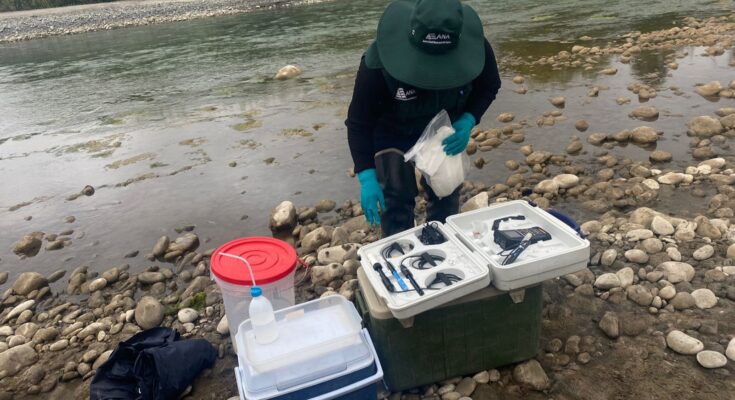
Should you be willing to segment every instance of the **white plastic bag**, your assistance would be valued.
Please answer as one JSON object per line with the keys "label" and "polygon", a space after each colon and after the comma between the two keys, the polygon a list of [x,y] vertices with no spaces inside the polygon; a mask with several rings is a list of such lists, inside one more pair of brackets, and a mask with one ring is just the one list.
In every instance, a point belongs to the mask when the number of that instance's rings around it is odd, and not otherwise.
{"label": "white plastic bag", "polygon": [[429,123],[416,143],[404,156],[404,161],[412,161],[422,174],[436,195],[441,198],[449,195],[464,181],[469,165],[469,160],[465,152],[452,156],[448,156],[443,149],[442,141],[455,132],[452,127],[450,118],[445,110],[441,110]]}

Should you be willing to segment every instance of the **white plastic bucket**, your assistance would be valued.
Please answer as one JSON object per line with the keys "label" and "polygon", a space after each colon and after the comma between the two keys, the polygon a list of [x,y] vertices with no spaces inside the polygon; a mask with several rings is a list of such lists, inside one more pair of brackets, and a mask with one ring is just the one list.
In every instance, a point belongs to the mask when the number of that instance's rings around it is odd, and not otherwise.
{"label": "white plastic bucket", "polygon": [[252,267],[256,285],[262,289],[262,293],[271,303],[275,310],[295,306],[294,278],[298,258],[295,250],[287,243],[276,239],[265,237],[249,237],[235,240],[227,243],[219,248],[212,254],[210,268],[213,278],[219,287],[222,294],[230,332],[234,344],[238,327],[241,323],[249,318],[249,306],[252,298],[250,292],[252,286],[252,280],[246,265],[240,260],[223,255],[222,253],[245,258]]}

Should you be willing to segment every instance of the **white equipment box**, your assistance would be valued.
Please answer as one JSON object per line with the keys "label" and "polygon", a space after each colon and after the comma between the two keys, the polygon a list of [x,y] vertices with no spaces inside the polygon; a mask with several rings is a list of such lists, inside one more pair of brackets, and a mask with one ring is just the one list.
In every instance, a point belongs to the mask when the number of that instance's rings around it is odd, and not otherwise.
{"label": "white equipment box", "polygon": [[[584,269],[589,261],[589,242],[581,237],[570,227],[549,213],[522,200],[494,204],[488,207],[448,217],[446,224],[430,222],[447,240],[442,244],[425,245],[418,239],[425,224],[362,247],[358,251],[364,271],[376,293],[384,300],[394,316],[399,319],[408,318],[486,287],[491,283],[498,289],[508,291],[522,288]],[[531,243],[514,261],[502,264],[512,250],[505,250],[494,240],[498,231],[521,230],[541,227],[551,238]],[[407,269],[423,292],[422,296],[403,272],[403,268]],[[419,257],[423,253],[433,256],[433,265]],[[394,290],[390,292],[379,271],[390,281]],[[452,282],[448,285],[438,277],[451,276]],[[404,289],[399,285],[398,277],[404,282]],[[391,270],[388,263],[395,269],[396,273]]]}

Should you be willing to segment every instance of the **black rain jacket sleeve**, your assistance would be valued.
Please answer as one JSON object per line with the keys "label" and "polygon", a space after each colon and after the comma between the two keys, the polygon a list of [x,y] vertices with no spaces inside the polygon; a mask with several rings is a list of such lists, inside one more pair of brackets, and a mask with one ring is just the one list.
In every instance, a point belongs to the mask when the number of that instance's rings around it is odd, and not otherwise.
{"label": "black rain jacket sleeve", "polygon": [[[348,134],[348,143],[353,160],[355,174],[366,169],[375,168],[373,136],[375,127],[383,112],[393,99],[380,69],[371,69],[366,66],[363,58],[360,63],[355,82],[352,100],[349,107],[346,123]],[[486,59],[484,67],[480,74],[472,83],[472,89],[464,111],[471,113],[479,125],[481,118],[494,100],[501,86],[501,82],[494,53],[489,42],[485,40]]]}

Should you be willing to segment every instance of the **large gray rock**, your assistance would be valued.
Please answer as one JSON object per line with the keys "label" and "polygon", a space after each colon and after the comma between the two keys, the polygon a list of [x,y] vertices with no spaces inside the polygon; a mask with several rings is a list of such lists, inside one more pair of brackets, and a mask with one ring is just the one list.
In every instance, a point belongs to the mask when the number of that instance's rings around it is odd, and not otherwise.
{"label": "large gray rock", "polygon": [[25,256],[30,257],[34,256],[39,252],[42,245],[42,240],[41,242],[42,235],[38,234],[30,234],[24,236],[16,242],[13,249],[14,253],[20,256]]}
{"label": "large gray rock", "polygon": [[329,247],[319,250],[317,256],[317,260],[320,264],[324,265],[332,263],[342,263],[349,259],[357,259],[357,251],[360,247],[360,244],[349,243],[342,245]]}
{"label": "large gray rock", "polygon": [[471,211],[482,208],[487,207],[489,202],[489,196],[487,192],[483,191],[476,195],[471,198],[464,203],[461,208],[461,212],[466,212]]}
{"label": "large gray rock", "polygon": [[719,81],[710,81],[708,83],[696,86],[695,91],[700,95],[704,97],[716,97],[723,88]]}
{"label": "large gray rock", "polygon": [[640,106],[631,112],[630,116],[637,119],[646,120],[653,120],[659,117],[659,112],[656,107],[648,106]]}
{"label": "large gray rock", "polygon": [[292,202],[288,201],[283,201],[272,210],[270,220],[270,228],[275,231],[290,230],[295,227],[297,220],[296,208]]}
{"label": "large gray rock", "polygon": [[298,66],[294,65],[286,65],[278,70],[273,79],[278,80],[285,80],[293,78],[301,75],[302,71]]}
{"label": "large gray rock", "polygon": [[199,245],[199,239],[197,235],[191,232],[188,232],[176,238],[173,242],[168,245],[167,253],[178,252],[185,252],[195,250]]}
{"label": "large gray rock", "polygon": [[550,386],[550,381],[548,377],[539,362],[534,359],[529,360],[516,366],[513,370],[513,379],[517,382],[538,391],[542,391],[548,389]]}
{"label": "large gray rock", "polygon": [[34,272],[24,272],[19,275],[12,287],[14,293],[24,296],[35,290],[39,289],[42,287],[47,286],[48,283],[46,278],[42,275],[38,273]]}
{"label": "large gray rock", "polygon": [[331,282],[342,277],[344,275],[345,271],[344,267],[338,263],[334,263],[324,266],[316,266],[312,267],[311,272],[311,279],[313,284],[326,286]]}
{"label": "large gray rock", "polygon": [[697,339],[677,330],[673,330],[667,335],[666,340],[668,347],[678,353],[686,355],[692,355],[696,354],[704,349],[703,343]]}
{"label": "large gray rock", "polygon": [[694,298],[695,304],[699,309],[708,309],[713,307],[717,304],[718,300],[715,294],[710,289],[704,288],[699,289],[695,290],[690,294]]}
{"label": "large gray rock", "polygon": [[641,144],[646,144],[655,143],[658,139],[658,135],[655,129],[647,126],[642,126],[636,128],[631,131],[631,138],[633,142]]}
{"label": "large gray rock", "polygon": [[144,330],[153,328],[159,326],[163,319],[164,315],[164,309],[160,302],[154,298],[149,296],[145,296],[139,300],[135,310],[135,322]]}
{"label": "large gray rock", "polygon": [[33,364],[38,361],[38,356],[35,350],[30,343],[11,348],[1,353],[0,354],[0,377],[14,376],[24,368]]}
{"label": "large gray rock", "polygon": [[693,278],[695,274],[694,268],[688,263],[672,261],[668,261],[661,264],[656,268],[664,272],[664,278],[671,283],[690,282]]}
{"label": "large gray rock", "polygon": [[708,116],[701,116],[691,119],[688,124],[689,133],[695,136],[704,137],[710,137],[722,133],[724,129],[719,119]]}
{"label": "large gray rock", "polygon": [[609,338],[614,339],[618,338],[620,335],[620,324],[618,316],[614,312],[608,311],[603,316],[598,325],[600,328]]}
{"label": "large gray rock", "polygon": [[162,236],[156,243],[154,246],[151,254],[156,257],[158,257],[163,256],[168,248],[170,243],[170,239],[166,236]]}
{"label": "large gray rock", "polygon": [[331,231],[324,227],[319,227],[305,235],[301,242],[301,249],[304,254],[312,252],[316,250],[321,246],[330,242],[331,240]]}
{"label": "large gray rock", "polygon": [[629,298],[636,303],[640,305],[645,307],[650,306],[653,300],[653,295],[644,287],[640,285],[631,285],[626,289],[626,293]]}
{"label": "large gray rock", "polygon": [[689,309],[695,306],[696,302],[694,298],[690,293],[686,292],[677,292],[673,298],[670,303],[676,310],[680,310]]}
{"label": "large gray rock", "polygon": [[634,281],[635,273],[631,267],[626,267],[619,270],[614,274],[619,278],[622,288],[626,288],[630,286]]}

